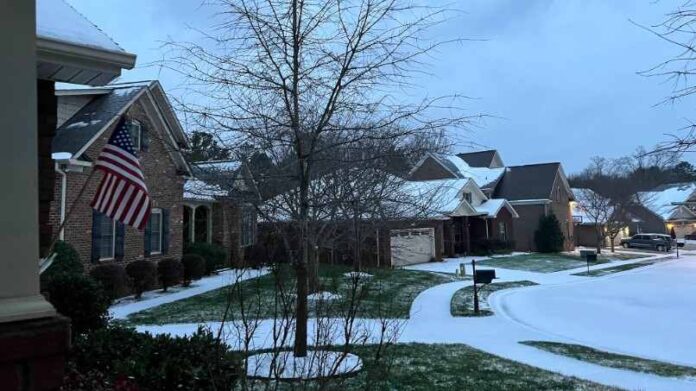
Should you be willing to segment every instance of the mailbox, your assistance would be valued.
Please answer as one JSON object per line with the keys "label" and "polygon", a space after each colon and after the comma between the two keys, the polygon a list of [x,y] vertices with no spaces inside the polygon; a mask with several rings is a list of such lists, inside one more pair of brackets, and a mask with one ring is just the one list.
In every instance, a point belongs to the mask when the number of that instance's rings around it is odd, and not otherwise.
{"label": "mailbox", "polygon": [[596,258],[596,254],[594,250],[580,250],[580,254],[581,258],[585,259],[586,257],[594,255]]}
{"label": "mailbox", "polygon": [[587,262],[596,262],[597,260],[597,254],[593,252],[594,253],[588,254],[585,257],[585,258]]}
{"label": "mailbox", "polygon": [[488,284],[492,282],[492,280],[496,278],[495,270],[493,269],[482,269],[480,270],[476,270],[474,278],[474,282],[478,284]]}

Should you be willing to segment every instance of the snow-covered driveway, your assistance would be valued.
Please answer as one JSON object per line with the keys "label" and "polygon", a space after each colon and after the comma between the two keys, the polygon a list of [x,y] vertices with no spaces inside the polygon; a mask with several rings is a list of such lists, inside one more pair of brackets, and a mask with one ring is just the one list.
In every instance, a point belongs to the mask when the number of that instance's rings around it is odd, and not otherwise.
{"label": "snow-covered driveway", "polygon": [[502,292],[491,296],[490,300],[496,314],[518,322],[546,334],[553,335],[603,350],[688,365],[696,367],[696,268],[696,257],[689,256],[673,262],[667,262],[605,277],[558,285],[543,285],[521,290]]}

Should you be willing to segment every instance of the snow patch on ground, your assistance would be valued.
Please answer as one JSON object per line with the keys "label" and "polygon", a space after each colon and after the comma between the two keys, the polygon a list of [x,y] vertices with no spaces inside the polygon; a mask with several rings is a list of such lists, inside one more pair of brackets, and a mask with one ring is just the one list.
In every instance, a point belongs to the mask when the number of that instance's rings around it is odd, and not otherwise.
{"label": "snow patch on ground", "polygon": [[309,301],[328,301],[339,300],[343,297],[341,295],[330,292],[324,291],[320,292],[308,295],[307,297]]}
{"label": "snow patch on ground", "polygon": [[132,296],[127,297],[120,300],[109,308],[109,314],[114,319],[124,319],[131,314],[183,299],[198,295],[242,281],[249,279],[258,277],[268,273],[267,269],[255,270],[246,270],[232,269],[223,271],[216,275],[204,278],[191,284],[187,289],[180,286],[170,288],[167,293],[157,290],[145,292],[140,300],[137,300]]}
{"label": "snow patch on ground", "polygon": [[352,278],[364,279],[368,279],[374,277],[372,274],[363,272],[351,272],[347,273],[344,273],[344,277],[354,279]]}
{"label": "snow patch on ground", "polygon": [[275,353],[267,353],[252,355],[247,360],[247,375],[256,378],[264,378],[282,380],[316,379],[347,375],[359,371],[362,367],[362,360],[354,354],[332,351],[316,350],[308,352],[307,357],[294,357],[293,352],[287,351]]}

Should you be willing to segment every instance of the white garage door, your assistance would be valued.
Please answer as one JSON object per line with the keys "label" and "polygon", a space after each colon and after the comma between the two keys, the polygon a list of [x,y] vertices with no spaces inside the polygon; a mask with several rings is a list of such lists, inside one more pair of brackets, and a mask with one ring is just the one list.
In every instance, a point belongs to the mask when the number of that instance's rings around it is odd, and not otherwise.
{"label": "white garage door", "polygon": [[390,232],[391,258],[392,266],[401,266],[429,262],[435,254],[434,228],[420,228],[416,229],[393,230]]}

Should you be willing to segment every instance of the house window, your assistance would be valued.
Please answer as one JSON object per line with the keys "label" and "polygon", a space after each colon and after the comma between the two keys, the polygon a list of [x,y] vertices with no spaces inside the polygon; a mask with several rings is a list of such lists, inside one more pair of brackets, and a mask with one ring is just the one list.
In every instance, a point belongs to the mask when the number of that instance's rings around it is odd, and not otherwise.
{"label": "house window", "polygon": [[240,246],[245,247],[250,246],[254,244],[255,234],[255,227],[256,217],[254,209],[250,208],[244,208],[242,211],[241,225],[240,242]]}
{"label": "house window", "polygon": [[128,122],[128,127],[132,143],[133,143],[134,150],[139,151],[141,148],[142,131],[142,127],[140,122],[136,120],[132,120]]}
{"label": "house window", "polygon": [[507,227],[505,222],[499,222],[498,225],[499,235],[499,239],[505,241],[507,241]]}
{"label": "house window", "polygon": [[463,199],[466,200],[470,205],[472,202],[472,194],[468,192],[464,192],[466,193],[463,193]]}
{"label": "house window", "polygon": [[100,229],[99,248],[99,259],[102,260],[115,259],[115,221],[104,215],[103,214],[99,220]]}
{"label": "house window", "polygon": [[150,216],[148,223],[150,225],[149,229],[150,235],[150,254],[158,254],[162,253],[162,209],[153,209]]}

